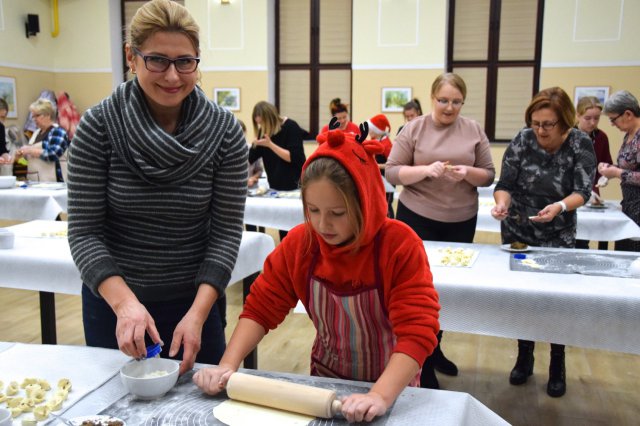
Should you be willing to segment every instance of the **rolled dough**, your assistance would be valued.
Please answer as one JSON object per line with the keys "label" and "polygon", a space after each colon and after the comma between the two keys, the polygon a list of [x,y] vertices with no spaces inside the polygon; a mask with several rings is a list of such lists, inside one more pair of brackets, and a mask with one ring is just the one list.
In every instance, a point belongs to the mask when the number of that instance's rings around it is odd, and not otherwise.
{"label": "rolled dough", "polygon": [[265,426],[306,426],[316,418],[310,416],[261,406],[233,400],[227,400],[213,408],[213,413],[216,418],[222,422],[230,426],[253,426],[257,424]]}

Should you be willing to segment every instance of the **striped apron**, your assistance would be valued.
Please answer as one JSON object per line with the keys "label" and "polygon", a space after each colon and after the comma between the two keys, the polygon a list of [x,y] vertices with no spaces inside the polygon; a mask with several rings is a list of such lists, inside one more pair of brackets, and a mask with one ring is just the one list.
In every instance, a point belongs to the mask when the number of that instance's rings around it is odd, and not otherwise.
{"label": "striped apron", "polygon": [[[373,266],[375,275],[375,287],[361,288],[341,292],[333,289],[326,283],[313,275],[319,252],[315,252],[309,271],[309,281],[308,302],[309,314],[317,331],[311,354],[311,375],[344,379],[374,382],[381,376],[390,358],[396,343],[396,337],[393,333],[392,326],[383,302],[383,291],[382,280],[379,268],[379,235],[375,237]],[[412,381],[409,386],[420,386],[420,371]]]}

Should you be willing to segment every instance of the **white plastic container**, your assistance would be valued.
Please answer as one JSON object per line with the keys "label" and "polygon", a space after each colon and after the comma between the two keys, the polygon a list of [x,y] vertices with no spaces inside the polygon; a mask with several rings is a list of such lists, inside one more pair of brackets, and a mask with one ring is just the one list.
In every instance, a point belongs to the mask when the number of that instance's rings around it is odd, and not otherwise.
{"label": "white plastic container", "polygon": [[0,189],[4,189],[15,188],[16,178],[15,176],[0,176]]}

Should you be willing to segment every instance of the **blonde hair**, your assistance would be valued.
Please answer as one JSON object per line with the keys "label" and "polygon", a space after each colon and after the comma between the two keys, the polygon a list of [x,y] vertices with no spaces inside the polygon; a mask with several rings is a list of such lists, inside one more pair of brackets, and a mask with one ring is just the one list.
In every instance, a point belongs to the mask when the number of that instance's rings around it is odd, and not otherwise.
{"label": "blonde hair", "polygon": [[53,103],[49,99],[41,98],[30,104],[29,109],[35,114],[47,116],[51,118],[51,120],[55,120],[56,116],[57,110]]}
{"label": "blonde hair", "polygon": [[454,73],[448,72],[450,73],[444,73],[440,75],[436,78],[432,84],[431,89],[431,96],[433,99],[444,84],[448,84],[454,87],[460,91],[463,97],[463,101],[466,100],[467,92],[466,84],[462,78],[458,75]]}
{"label": "blonde hair", "polygon": [[[353,226],[354,236],[349,245],[353,251],[357,251],[360,245],[360,240],[363,234],[364,222],[358,191],[354,181],[351,176],[343,166],[335,159],[328,157],[318,157],[309,163],[305,169],[301,181],[301,193],[304,215],[308,233],[312,233],[306,200],[306,192],[310,184],[325,179],[330,182],[341,195],[345,204],[349,221]],[[308,241],[313,241],[310,237]]]}
{"label": "blonde hair", "polygon": [[196,51],[198,56],[200,55],[199,42],[199,26],[185,7],[174,1],[168,0],[153,0],[146,3],[138,9],[131,21],[129,35],[127,41],[130,46],[139,49],[149,37],[158,32],[175,32],[184,34],[191,42]]}
{"label": "blonde hair", "polygon": [[581,116],[585,114],[587,110],[594,108],[598,108],[601,112],[603,110],[603,106],[597,97],[593,96],[586,96],[579,99],[576,109],[577,114]]}
{"label": "blonde hair", "polygon": [[[265,101],[260,101],[253,107],[252,118],[254,133],[258,138],[267,135],[272,136],[278,133],[281,129],[282,121],[279,115],[277,108],[273,105]],[[259,116],[261,119],[261,123],[259,127],[255,118]]]}

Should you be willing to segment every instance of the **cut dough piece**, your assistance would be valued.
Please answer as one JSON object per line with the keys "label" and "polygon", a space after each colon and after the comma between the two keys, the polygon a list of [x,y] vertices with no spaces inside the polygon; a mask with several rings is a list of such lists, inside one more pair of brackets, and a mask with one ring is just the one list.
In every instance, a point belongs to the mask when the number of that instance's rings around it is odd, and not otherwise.
{"label": "cut dough piece", "polygon": [[222,422],[230,426],[252,426],[258,424],[265,426],[305,426],[315,419],[315,417],[261,406],[233,400],[227,400],[213,408],[213,413],[216,418]]}

